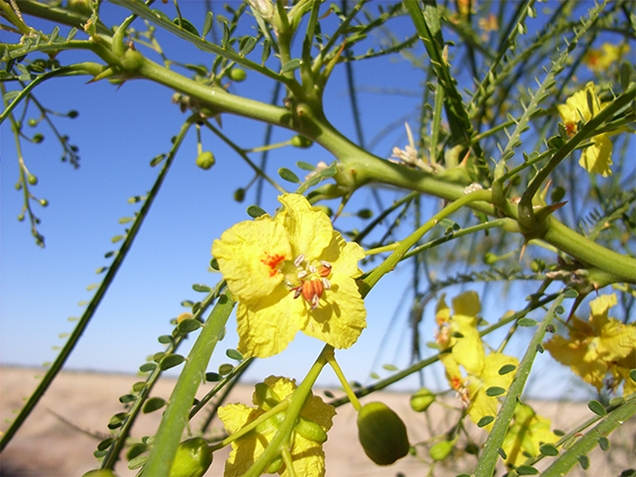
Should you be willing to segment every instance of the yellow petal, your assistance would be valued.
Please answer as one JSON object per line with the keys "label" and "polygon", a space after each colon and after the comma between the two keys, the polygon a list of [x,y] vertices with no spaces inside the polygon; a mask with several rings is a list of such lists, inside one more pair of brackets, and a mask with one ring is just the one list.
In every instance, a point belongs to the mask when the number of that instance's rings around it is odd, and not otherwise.
{"label": "yellow petal", "polygon": [[590,321],[595,323],[599,331],[606,322],[607,324],[609,309],[617,304],[617,298],[615,294],[611,294],[607,295],[602,295],[591,301],[590,304],[591,315]]}
{"label": "yellow petal", "polygon": [[305,334],[319,339],[338,349],[348,348],[354,344],[363,330],[366,326],[366,311],[356,283],[353,279],[339,276],[337,273],[333,273],[333,278],[330,278],[332,288],[326,292],[318,307],[313,309],[303,302],[307,309],[307,320],[302,329]]}
{"label": "yellow petal", "polygon": [[592,138],[592,145],[591,145],[583,150],[579,161],[579,165],[591,173],[598,174],[604,177],[606,177],[612,174],[611,167],[613,163],[611,159],[612,149],[612,143],[606,134],[601,134]]}
{"label": "yellow petal", "polygon": [[312,207],[304,196],[297,194],[285,194],[278,199],[286,208],[276,216],[276,220],[283,224],[288,233],[294,249],[294,255],[304,255],[311,258],[318,257],[332,240],[333,227],[327,215],[319,209]]}
{"label": "yellow petal", "polygon": [[481,307],[478,294],[474,291],[468,291],[459,295],[452,300],[453,310],[456,315],[461,315],[475,317],[480,313]]}
{"label": "yellow petal", "polygon": [[240,222],[223,233],[220,239],[213,241],[212,254],[217,260],[221,272],[227,282],[229,288],[237,299],[245,302],[259,299],[271,294],[274,290],[283,280],[283,274],[277,271],[276,266],[280,264],[285,260],[293,260],[288,236],[283,226],[268,216],[262,216],[255,220]]}
{"label": "yellow petal", "polygon": [[248,304],[240,302],[237,309],[237,320],[239,339],[238,350],[246,357],[254,357],[265,358],[279,353],[286,348],[305,322],[306,311],[304,302],[300,299],[294,300],[293,295],[282,285],[270,295],[259,301],[254,301]]}

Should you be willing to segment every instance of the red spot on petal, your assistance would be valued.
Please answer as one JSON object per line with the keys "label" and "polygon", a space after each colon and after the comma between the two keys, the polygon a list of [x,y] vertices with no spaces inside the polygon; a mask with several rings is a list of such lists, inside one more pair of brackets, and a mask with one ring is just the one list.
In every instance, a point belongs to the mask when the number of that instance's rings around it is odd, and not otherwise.
{"label": "red spot on petal", "polygon": [[271,277],[275,276],[278,271],[278,267],[285,259],[284,255],[277,254],[273,255],[269,254],[266,254],[266,258],[260,261],[270,268],[270,275]]}

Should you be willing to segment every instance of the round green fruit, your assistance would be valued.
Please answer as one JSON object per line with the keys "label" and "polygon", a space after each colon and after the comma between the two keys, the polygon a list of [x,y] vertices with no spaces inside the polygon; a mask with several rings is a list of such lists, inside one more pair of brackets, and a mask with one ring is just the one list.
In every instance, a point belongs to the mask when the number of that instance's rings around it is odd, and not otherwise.
{"label": "round green fruit", "polygon": [[365,404],[360,410],[357,418],[359,440],[367,456],[378,465],[389,465],[408,454],[410,446],[405,425],[398,415],[382,402],[373,402]]}

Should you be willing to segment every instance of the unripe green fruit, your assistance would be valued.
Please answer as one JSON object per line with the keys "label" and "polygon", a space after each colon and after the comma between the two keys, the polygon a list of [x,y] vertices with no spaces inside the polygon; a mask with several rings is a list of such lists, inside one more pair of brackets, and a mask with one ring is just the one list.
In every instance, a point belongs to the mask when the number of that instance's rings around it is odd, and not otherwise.
{"label": "unripe green fruit", "polygon": [[313,141],[309,139],[299,135],[295,135],[291,140],[291,145],[295,147],[302,148],[307,148],[313,145]]}
{"label": "unripe green fruit", "polygon": [[230,78],[234,81],[239,82],[241,82],[245,80],[247,75],[245,71],[245,70],[238,68],[232,68],[229,73]]}
{"label": "unripe green fruit", "polygon": [[207,470],[211,464],[213,459],[211,450],[204,438],[197,437],[186,440],[180,443],[177,449],[176,455],[169,472],[169,477],[201,477]]}
{"label": "unripe green fruit", "polygon": [[408,454],[410,446],[405,425],[397,414],[382,402],[371,402],[363,406],[359,411],[357,420],[359,440],[367,456],[378,465],[389,465]]}
{"label": "unripe green fruit", "polygon": [[85,473],[82,477],[119,477],[110,469],[94,469]]}
{"label": "unripe green fruit", "polygon": [[420,388],[416,393],[411,396],[410,400],[410,404],[412,409],[417,412],[422,412],[426,410],[435,400],[435,394],[427,388]]}
{"label": "unripe green fruit", "polygon": [[29,174],[27,178],[28,183],[31,185],[36,185],[38,182],[38,177],[32,174]]}
{"label": "unripe green fruit", "polygon": [[213,154],[209,151],[204,151],[197,157],[196,161],[196,165],[202,169],[207,170],[211,168],[215,163],[215,158]]}

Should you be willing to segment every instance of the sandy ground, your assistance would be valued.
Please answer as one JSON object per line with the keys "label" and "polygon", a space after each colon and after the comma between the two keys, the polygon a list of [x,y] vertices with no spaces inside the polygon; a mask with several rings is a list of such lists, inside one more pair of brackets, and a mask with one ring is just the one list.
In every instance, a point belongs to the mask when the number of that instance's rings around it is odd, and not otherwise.
{"label": "sandy ground", "polygon": [[[100,465],[92,454],[99,439],[97,435],[108,436],[106,425],[111,415],[124,410],[117,397],[129,392],[132,384],[139,380],[137,376],[73,372],[63,372],[57,379],[30,417],[0,456],[0,475],[4,477],[74,477]],[[325,446],[327,475],[332,477],[415,476],[428,475],[429,464],[421,460],[429,460],[425,442],[433,436],[442,434],[452,426],[457,414],[438,404],[434,404],[427,416],[413,412],[408,405],[408,394],[375,393],[371,400],[382,400],[400,415],[407,425],[411,443],[424,443],[418,447],[420,458],[409,456],[388,467],[375,466],[365,455],[357,440],[356,416],[351,406],[340,407],[334,422],[334,427]],[[636,419],[633,419],[611,436],[612,446],[605,454],[598,449],[590,453],[591,467],[585,472],[578,466],[568,475],[595,477],[617,477],[623,469],[636,467]],[[8,367],[0,367],[0,429],[5,431],[11,418],[37,384],[39,370]],[[538,405],[544,415],[551,418],[555,428],[566,430],[592,416],[585,404],[577,403],[551,402]],[[448,463],[437,465],[431,475],[443,477],[474,470],[475,457],[458,452]],[[156,429],[161,413],[155,412],[140,419],[133,430],[135,437],[151,435]],[[229,402],[251,403],[252,387],[240,386],[234,390]],[[215,453],[214,462],[206,476],[222,476],[226,452]],[[168,398],[175,381],[170,379],[162,379],[152,394]],[[116,470],[121,477],[136,475],[121,461]],[[467,426],[474,439],[481,436],[469,422]],[[217,421],[212,427],[217,430],[221,427]]]}

